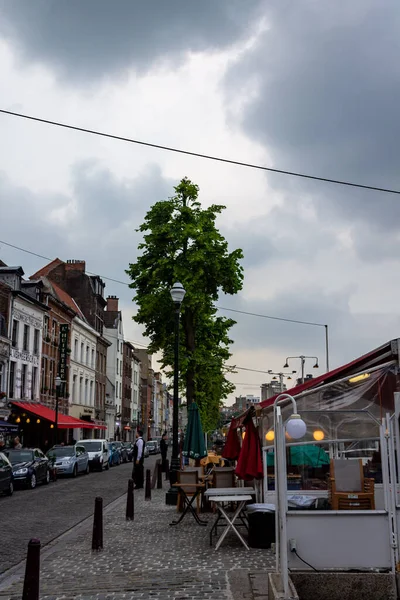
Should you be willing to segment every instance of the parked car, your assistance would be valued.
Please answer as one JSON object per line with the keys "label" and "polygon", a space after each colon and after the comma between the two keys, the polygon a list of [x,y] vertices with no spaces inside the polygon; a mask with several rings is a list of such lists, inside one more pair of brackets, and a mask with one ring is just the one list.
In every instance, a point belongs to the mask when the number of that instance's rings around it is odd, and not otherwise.
{"label": "parked car", "polygon": [[112,466],[120,465],[121,463],[121,454],[118,448],[116,447],[115,442],[109,442],[108,444],[109,460],[109,465]]}
{"label": "parked car", "polygon": [[58,475],[67,475],[75,477],[80,473],[89,474],[89,455],[85,447],[78,445],[72,445],[68,446],[55,446],[48,451],[47,455],[49,459],[54,465]]}
{"label": "parked car", "polygon": [[155,440],[151,440],[147,442],[146,443],[146,447],[148,448],[149,454],[153,455],[159,453],[159,446],[157,441]]}
{"label": "parked car", "polygon": [[133,458],[133,444],[130,442],[125,442],[124,445],[126,453],[127,459],[127,461],[132,462]]}
{"label": "parked car", "polygon": [[4,452],[12,465],[14,485],[24,485],[32,489],[36,488],[38,483],[48,484],[50,481],[50,465],[47,458],[39,448],[24,448],[20,449],[11,449]]}
{"label": "parked car", "polygon": [[146,458],[149,457],[150,454],[149,449],[147,446],[147,443],[145,443],[144,453],[144,457]]}
{"label": "parked car", "polygon": [[13,494],[14,488],[13,471],[11,463],[7,457],[4,453],[0,453],[0,491],[10,496]]}
{"label": "parked car", "polygon": [[89,467],[93,470],[98,470],[102,471],[103,469],[108,470],[109,468],[109,456],[108,441],[104,439],[91,439],[87,440],[80,440],[77,445],[84,447],[88,453],[89,457]]}
{"label": "parked car", "polygon": [[127,461],[127,452],[124,443],[120,441],[113,442],[113,443],[117,451],[120,453],[121,461],[122,462],[126,463]]}

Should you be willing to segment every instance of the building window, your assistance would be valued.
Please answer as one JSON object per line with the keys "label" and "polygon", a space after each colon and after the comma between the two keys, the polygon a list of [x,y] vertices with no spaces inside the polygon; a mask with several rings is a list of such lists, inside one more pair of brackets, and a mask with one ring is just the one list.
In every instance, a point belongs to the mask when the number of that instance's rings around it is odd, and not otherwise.
{"label": "building window", "polygon": [[54,367],[53,369],[54,364],[52,360],[50,360],[49,365],[49,392],[52,396],[53,393],[54,385]]}
{"label": "building window", "polygon": [[122,400],[122,384],[120,381],[119,385],[120,389],[120,397]]}
{"label": "building window", "polygon": [[88,379],[85,379],[85,397],[84,395],[85,400],[84,404],[87,405],[88,405]]}
{"label": "building window", "polygon": [[39,353],[39,347],[40,331],[37,329],[35,329],[34,332],[34,344],[33,353],[36,355],[40,354]]}
{"label": "building window", "polygon": [[89,404],[92,406],[94,406],[94,390],[93,381],[90,381],[90,399]]}
{"label": "building window", "polygon": [[18,335],[19,323],[18,321],[14,319],[13,321],[12,334],[12,345],[15,349],[18,345]]}
{"label": "building window", "polygon": [[86,365],[88,366],[90,365],[89,360],[89,356],[90,350],[89,346],[86,346]]}
{"label": "building window", "polygon": [[45,314],[44,321],[44,332],[43,334],[45,339],[48,335],[49,325],[49,317],[46,315]]}
{"label": "building window", "polygon": [[77,393],[76,389],[77,375],[75,374],[73,375],[72,388],[72,402],[77,403],[76,393]]}
{"label": "building window", "polygon": [[75,361],[77,361],[79,360],[78,351],[78,339],[76,338],[74,338],[74,357]]}
{"label": "building window", "polygon": [[57,329],[56,325],[57,325],[55,320],[53,318],[52,323],[52,340],[55,341],[56,341]]}
{"label": "building window", "polygon": [[81,359],[80,361],[83,365],[84,361],[84,343],[81,343],[81,354],[80,359]]}
{"label": "building window", "polygon": [[80,377],[79,394],[79,403],[82,404],[83,404],[83,377]]}
{"label": "building window", "polygon": [[10,368],[9,389],[9,396],[10,398],[14,398],[15,392],[15,367],[16,363],[12,360],[10,363]]}
{"label": "building window", "polygon": [[116,389],[115,387],[116,391],[116,398],[118,398],[118,383],[116,383]]}
{"label": "building window", "polygon": [[27,365],[25,364],[23,364],[21,370],[21,398],[25,398],[26,397],[26,393],[27,373]]}
{"label": "building window", "polygon": [[23,339],[23,349],[24,351],[28,351],[29,349],[29,338],[30,328],[29,326],[25,324],[24,326]]}
{"label": "building window", "polygon": [[117,369],[116,370],[118,376],[119,370],[119,360],[117,357]]}
{"label": "building window", "polygon": [[94,368],[95,366],[95,353],[94,349],[92,349],[91,354],[91,367]]}
{"label": "building window", "polygon": [[31,400],[35,400],[36,396],[37,378],[38,367],[33,367],[32,369],[32,373],[31,392]]}

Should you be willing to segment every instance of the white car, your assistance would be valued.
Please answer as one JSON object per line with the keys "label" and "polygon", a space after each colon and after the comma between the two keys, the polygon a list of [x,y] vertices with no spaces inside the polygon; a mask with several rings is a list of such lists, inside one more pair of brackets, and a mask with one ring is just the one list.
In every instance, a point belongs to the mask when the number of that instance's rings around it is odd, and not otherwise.
{"label": "white car", "polygon": [[88,453],[89,457],[89,465],[92,470],[98,470],[102,471],[103,469],[108,470],[109,468],[109,458],[108,441],[104,439],[89,439],[85,440],[81,440],[76,444],[84,447]]}

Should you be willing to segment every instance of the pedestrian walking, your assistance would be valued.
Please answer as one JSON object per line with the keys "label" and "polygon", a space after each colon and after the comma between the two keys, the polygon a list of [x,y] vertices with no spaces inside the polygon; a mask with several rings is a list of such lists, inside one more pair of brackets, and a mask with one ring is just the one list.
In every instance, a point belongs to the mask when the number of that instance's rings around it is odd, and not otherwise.
{"label": "pedestrian walking", "polygon": [[133,478],[135,485],[135,489],[143,489],[144,485],[144,453],[145,443],[143,439],[143,432],[138,429],[136,433],[136,441],[134,446],[133,455],[134,466],[133,473]]}
{"label": "pedestrian walking", "polygon": [[167,441],[167,435],[165,432],[162,436],[160,443],[160,449],[162,461],[162,472],[165,472],[167,455],[168,446]]}
{"label": "pedestrian walking", "polygon": [[17,436],[14,440],[14,448],[16,449],[20,449],[22,448],[22,444],[20,442],[20,438],[18,437]]}

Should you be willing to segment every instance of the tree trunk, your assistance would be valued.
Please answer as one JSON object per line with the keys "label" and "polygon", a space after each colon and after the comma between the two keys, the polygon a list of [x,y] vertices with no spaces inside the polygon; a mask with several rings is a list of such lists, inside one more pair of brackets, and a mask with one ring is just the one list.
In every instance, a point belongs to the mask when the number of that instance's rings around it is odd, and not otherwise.
{"label": "tree trunk", "polygon": [[[189,356],[193,355],[195,348],[195,337],[193,313],[190,309],[184,311],[183,318],[183,322],[185,334],[185,343],[187,352]],[[195,371],[193,361],[191,359],[186,375],[186,396],[188,409],[195,398]]]}

